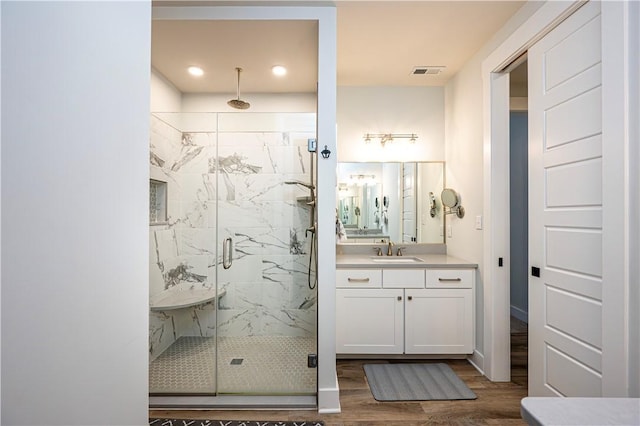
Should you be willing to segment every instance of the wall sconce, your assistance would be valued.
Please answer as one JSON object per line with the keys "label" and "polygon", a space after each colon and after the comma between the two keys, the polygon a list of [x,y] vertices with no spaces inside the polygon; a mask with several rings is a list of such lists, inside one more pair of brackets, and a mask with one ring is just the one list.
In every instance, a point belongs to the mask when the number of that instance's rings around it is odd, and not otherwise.
{"label": "wall sconce", "polygon": [[328,159],[330,157],[331,151],[329,150],[327,145],[325,145],[323,151],[322,149],[321,154],[324,159]]}
{"label": "wall sconce", "polygon": [[363,136],[365,143],[369,143],[373,139],[379,139],[381,145],[384,147],[387,142],[391,142],[396,139],[409,139],[410,143],[415,143],[417,138],[418,138],[417,134],[397,134],[389,133],[379,134],[367,133]]}

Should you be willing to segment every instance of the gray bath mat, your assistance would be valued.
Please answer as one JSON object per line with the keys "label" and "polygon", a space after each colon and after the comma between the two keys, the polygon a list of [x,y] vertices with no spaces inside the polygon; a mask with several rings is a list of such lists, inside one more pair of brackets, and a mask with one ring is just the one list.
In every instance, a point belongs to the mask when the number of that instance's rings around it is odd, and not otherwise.
{"label": "gray bath mat", "polygon": [[402,401],[425,400],[451,400],[476,399],[477,397],[451,369],[447,364],[441,363],[409,364],[401,363],[393,364],[365,364],[364,368],[369,386],[374,397],[378,401]]}

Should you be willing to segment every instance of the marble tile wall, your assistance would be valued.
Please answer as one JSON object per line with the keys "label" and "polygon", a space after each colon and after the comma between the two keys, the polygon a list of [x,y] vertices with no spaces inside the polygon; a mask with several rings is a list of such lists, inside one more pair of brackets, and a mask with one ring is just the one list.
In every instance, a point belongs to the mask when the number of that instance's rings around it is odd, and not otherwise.
{"label": "marble tile wall", "polygon": [[[150,275],[152,296],[179,283],[188,282],[196,286],[218,286],[227,292],[218,302],[218,330],[221,336],[277,335],[286,336],[314,336],[316,331],[316,291],[309,289],[307,277],[311,234],[305,235],[310,219],[310,208],[297,199],[308,195],[309,191],[301,186],[283,184],[288,180],[309,181],[310,156],[307,150],[307,140],[314,132],[290,131],[195,133],[181,132],[155,117],[151,119],[151,178],[168,181],[169,217],[167,225],[151,227],[150,236]],[[179,336],[213,336],[216,330],[216,305],[208,305],[162,312],[151,312],[150,327],[150,355],[153,360]],[[230,269],[222,269],[222,241],[228,237],[233,239],[233,263]]]}

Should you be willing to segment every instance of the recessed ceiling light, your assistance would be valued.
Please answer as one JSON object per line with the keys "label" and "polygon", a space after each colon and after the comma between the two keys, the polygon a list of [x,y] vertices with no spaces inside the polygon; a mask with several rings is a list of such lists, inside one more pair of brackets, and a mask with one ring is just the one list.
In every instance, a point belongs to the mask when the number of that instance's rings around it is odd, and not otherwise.
{"label": "recessed ceiling light", "polygon": [[283,66],[277,65],[272,67],[272,71],[274,75],[278,76],[282,76],[286,75],[287,71],[287,69]]}
{"label": "recessed ceiling light", "polygon": [[199,67],[195,66],[190,66],[188,69],[188,71],[191,75],[196,76],[198,77],[203,75],[204,73],[203,69]]}

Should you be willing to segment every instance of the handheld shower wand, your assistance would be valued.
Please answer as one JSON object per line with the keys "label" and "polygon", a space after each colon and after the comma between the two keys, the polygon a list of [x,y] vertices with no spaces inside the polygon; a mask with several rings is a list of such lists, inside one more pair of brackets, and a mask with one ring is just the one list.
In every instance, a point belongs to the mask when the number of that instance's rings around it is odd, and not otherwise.
{"label": "handheld shower wand", "polygon": [[307,183],[297,180],[293,180],[289,181],[285,181],[284,184],[291,185],[299,185],[309,189],[310,195],[310,201],[305,203],[311,207],[310,222],[310,226],[306,229],[305,234],[310,232],[315,234],[315,225],[314,221],[316,200],[315,195],[315,187],[312,183]]}
{"label": "handheld shower wand", "polygon": [[[304,204],[310,207],[310,226],[305,231],[305,237],[308,237],[308,234],[311,233],[308,270],[308,287],[312,290],[316,288],[317,282],[317,249],[315,216],[316,198],[315,191],[316,187],[313,183],[314,171],[314,156],[315,150],[312,152],[310,148],[310,178],[311,182],[307,183],[297,180],[284,181],[284,184],[289,185],[298,185],[308,189],[309,191],[309,201]],[[312,281],[312,265],[314,259],[315,261],[315,277]],[[315,138],[312,145],[312,140],[308,141],[310,146],[315,145]]]}

